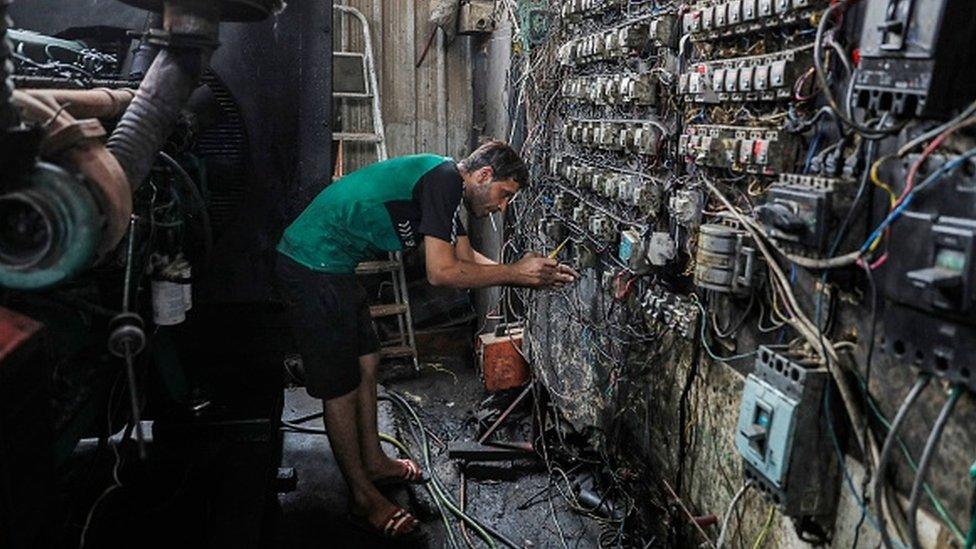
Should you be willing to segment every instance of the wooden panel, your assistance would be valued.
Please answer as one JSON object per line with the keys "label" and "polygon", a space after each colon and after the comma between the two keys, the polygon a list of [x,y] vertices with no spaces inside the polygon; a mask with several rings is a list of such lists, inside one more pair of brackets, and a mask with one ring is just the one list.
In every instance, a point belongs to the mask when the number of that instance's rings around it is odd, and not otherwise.
{"label": "wooden panel", "polygon": [[[438,97],[437,84],[437,65],[443,54],[442,49],[438,47],[438,40],[434,40],[426,57],[416,73],[416,115],[415,142],[416,152],[430,152],[435,153],[442,152],[443,146],[443,141],[438,139],[438,133],[443,132],[443,128],[438,128],[437,112],[438,108],[437,101]],[[432,28],[428,20],[430,12],[428,0],[415,0],[416,13],[415,41],[417,60],[429,40]]]}
{"label": "wooden panel", "polygon": [[447,145],[446,154],[459,160],[467,156],[471,139],[473,119],[472,102],[473,95],[472,82],[471,39],[466,36],[459,36],[448,46],[446,54],[447,92],[446,119]]}
{"label": "wooden panel", "polygon": [[[468,37],[460,37],[447,46],[439,31],[420,69],[415,67],[433,28],[429,22],[429,0],[337,0],[337,2],[359,9],[370,22],[389,152],[390,156],[429,152],[461,158],[467,154],[472,115],[471,61]],[[342,110],[347,131],[363,132],[370,131],[371,115],[365,102],[358,106],[353,102],[344,100],[345,106]],[[374,161],[376,157],[373,146],[346,143],[344,147],[345,171],[350,171]],[[363,43],[358,26],[351,19],[344,35],[348,51],[363,51]]]}
{"label": "wooden panel", "polygon": [[385,118],[389,152],[393,156],[416,153],[415,141],[417,113],[416,108],[416,88],[417,76],[414,68],[416,47],[415,32],[416,25],[415,10],[415,0],[383,0],[383,20],[389,23],[383,32],[384,54],[380,64],[384,81],[383,112]]}

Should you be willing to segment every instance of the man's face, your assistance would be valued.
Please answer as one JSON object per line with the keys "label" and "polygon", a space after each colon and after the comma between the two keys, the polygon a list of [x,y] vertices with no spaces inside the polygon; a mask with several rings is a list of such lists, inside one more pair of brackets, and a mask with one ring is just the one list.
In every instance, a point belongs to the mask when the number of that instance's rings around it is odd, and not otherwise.
{"label": "man's face", "polygon": [[512,179],[492,181],[493,173],[491,167],[484,167],[474,173],[474,184],[466,186],[465,199],[466,205],[470,213],[477,218],[484,218],[493,213],[505,210],[511,200],[519,190],[519,184]]}

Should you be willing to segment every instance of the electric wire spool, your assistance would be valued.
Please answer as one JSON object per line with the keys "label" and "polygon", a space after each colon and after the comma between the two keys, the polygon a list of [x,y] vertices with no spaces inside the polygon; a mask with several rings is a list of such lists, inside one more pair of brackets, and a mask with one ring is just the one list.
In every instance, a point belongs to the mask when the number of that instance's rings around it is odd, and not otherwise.
{"label": "electric wire spool", "polygon": [[718,224],[704,224],[700,228],[694,275],[694,282],[696,286],[722,293],[740,295],[748,292],[753,285],[756,271],[756,251],[748,245],[746,231]]}

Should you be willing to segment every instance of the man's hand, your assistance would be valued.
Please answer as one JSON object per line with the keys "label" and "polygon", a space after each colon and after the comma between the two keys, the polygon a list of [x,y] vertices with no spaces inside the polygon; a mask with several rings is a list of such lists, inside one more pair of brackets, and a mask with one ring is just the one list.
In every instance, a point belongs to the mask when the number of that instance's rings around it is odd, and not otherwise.
{"label": "man's hand", "polygon": [[512,265],[517,277],[518,285],[534,288],[544,288],[549,287],[560,288],[567,284],[574,282],[580,275],[568,266],[560,264],[554,259],[543,257],[537,254],[526,254],[522,259]]}

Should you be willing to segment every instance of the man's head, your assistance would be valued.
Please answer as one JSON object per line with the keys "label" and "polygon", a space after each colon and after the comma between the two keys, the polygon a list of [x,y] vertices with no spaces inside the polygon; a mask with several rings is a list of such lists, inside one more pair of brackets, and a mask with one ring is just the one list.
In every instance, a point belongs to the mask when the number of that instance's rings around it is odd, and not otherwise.
{"label": "man's head", "polygon": [[513,196],[528,184],[528,169],[516,151],[503,141],[493,140],[483,144],[469,156],[460,162],[458,166],[465,183],[464,200],[469,211],[474,217],[483,218],[492,213],[504,210]]}

